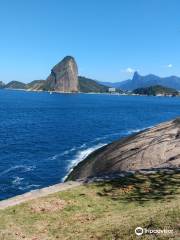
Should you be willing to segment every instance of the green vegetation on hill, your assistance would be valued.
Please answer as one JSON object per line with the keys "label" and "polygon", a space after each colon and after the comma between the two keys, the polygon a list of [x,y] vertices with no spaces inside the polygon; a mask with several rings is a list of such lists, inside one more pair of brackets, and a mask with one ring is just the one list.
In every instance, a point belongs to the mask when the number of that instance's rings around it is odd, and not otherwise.
{"label": "green vegetation on hill", "polygon": [[43,80],[35,80],[27,84],[27,88],[34,89],[38,89],[36,90],[40,89],[41,89],[41,88],[45,83],[45,81]]}
{"label": "green vegetation on hill", "polygon": [[16,89],[26,89],[27,87],[28,86],[24,83],[17,81],[12,81],[10,82],[4,86],[5,88]]}
{"label": "green vegetation on hill", "polygon": [[80,76],[78,77],[79,83],[79,88],[80,92],[86,92],[84,93],[93,92],[99,92],[103,93],[104,92],[108,92],[109,87],[103,85],[96,82],[97,81],[84,77]]}
{"label": "green vegetation on hill", "polygon": [[[44,80],[35,80],[27,84],[17,81],[12,81],[7,84],[4,86],[2,86],[6,88],[17,89],[21,89],[34,90],[49,91],[53,91],[52,87],[50,86],[49,82],[48,82]],[[86,92],[84,93],[93,92],[99,92],[103,93],[104,92],[108,92],[108,87],[98,83],[94,80],[79,76],[81,77],[78,78],[79,82],[79,88],[80,92]]]}
{"label": "green vegetation on hill", "polygon": [[157,86],[153,86],[142,88],[138,88],[133,91],[134,94],[148,95],[152,95],[154,96],[159,94],[166,95],[174,95],[172,96],[178,95],[178,91],[176,91],[176,90],[172,88],[168,88],[160,85],[155,85]]}
{"label": "green vegetation on hill", "polygon": [[126,177],[111,181],[88,184],[31,201],[25,203],[14,207],[10,207],[4,210],[0,210],[0,239],[5,240],[15,240],[26,239],[43,240],[41,239],[53,240],[57,239],[64,240],[66,239],[71,240],[110,240],[114,239],[119,240],[136,240],[137,238],[134,232],[136,227],[140,227],[150,229],[164,229],[173,230],[173,233],[167,234],[151,234],[142,235],[139,239],[146,240],[156,239],[160,240],[179,239],[178,234],[180,210],[179,186],[180,180],[180,174],[176,172],[165,173],[159,172],[155,174],[144,175],[139,173]]}

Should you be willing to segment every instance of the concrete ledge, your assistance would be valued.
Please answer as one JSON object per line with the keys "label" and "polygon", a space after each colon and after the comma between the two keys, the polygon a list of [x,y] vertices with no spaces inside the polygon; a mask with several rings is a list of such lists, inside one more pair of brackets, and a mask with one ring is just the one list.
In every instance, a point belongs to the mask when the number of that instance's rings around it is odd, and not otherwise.
{"label": "concrete ledge", "polygon": [[55,193],[60,191],[64,191],[78,186],[82,185],[82,182],[70,181],[68,181],[68,182],[56,184],[51,186],[40,189],[34,190],[21,195],[20,195],[10,198],[9,199],[0,201],[0,209],[4,209],[8,207],[17,205],[25,202],[31,200],[41,197],[47,196],[47,195]]}

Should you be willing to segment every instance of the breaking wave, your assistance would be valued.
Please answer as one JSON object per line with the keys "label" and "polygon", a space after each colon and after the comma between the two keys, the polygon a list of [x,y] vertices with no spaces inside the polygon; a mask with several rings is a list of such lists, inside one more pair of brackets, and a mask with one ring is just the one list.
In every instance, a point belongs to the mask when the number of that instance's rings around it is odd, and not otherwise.
{"label": "breaking wave", "polygon": [[[98,137],[91,141],[91,143],[94,143],[100,141],[105,141],[106,139],[106,143],[99,143],[91,147],[81,150],[78,151],[75,156],[74,159],[71,160],[67,168],[68,173],[62,179],[62,181],[66,181],[65,180],[70,173],[77,164],[85,159],[89,154],[102,147],[108,144],[109,143],[108,138],[115,136],[124,137],[128,135],[130,135],[134,133],[137,133],[144,130],[151,128],[153,126],[149,126],[149,127],[129,130],[125,131],[123,131],[116,133],[108,134],[101,137]],[[80,146],[82,148],[88,145],[84,144]],[[71,150],[71,149],[67,152],[69,153]],[[77,147],[76,150],[78,149]]]}
{"label": "breaking wave", "polygon": [[98,137],[91,141],[92,142],[96,142],[109,139],[110,138],[116,136],[121,137],[129,135],[134,133],[138,133],[139,132],[150,128],[154,126],[149,126],[144,128],[139,128],[127,130],[125,131],[123,130],[116,133],[113,133],[105,135],[101,137]]}
{"label": "breaking wave", "polygon": [[65,177],[62,178],[62,181],[64,181],[73,169],[77,164],[85,159],[89,154],[102,147],[108,144],[106,143],[100,143],[96,145],[85,149],[83,150],[78,151],[75,156],[73,160],[71,160],[67,168],[67,172],[68,171]]}
{"label": "breaking wave", "polygon": [[0,173],[0,176],[2,176],[8,173],[18,169],[22,171],[23,172],[27,172],[32,171],[35,167],[36,166],[31,166],[21,165],[18,165],[11,167],[7,169]]}
{"label": "breaking wave", "polygon": [[64,152],[60,153],[48,158],[48,160],[56,160],[57,158],[65,156],[73,152],[77,152],[76,151],[85,147],[86,147],[86,143],[83,144],[78,147],[72,147],[71,149],[63,151]]}
{"label": "breaking wave", "polygon": [[140,132],[153,127],[154,126],[150,126],[148,127],[137,129],[128,130],[126,135],[130,135],[131,134]]}
{"label": "breaking wave", "polygon": [[12,183],[15,187],[16,186],[20,185],[22,181],[24,178],[21,178],[17,176],[18,177],[14,177],[14,181],[13,179]]}
{"label": "breaking wave", "polygon": [[39,188],[41,185],[36,184],[32,184],[31,185],[21,186],[17,188],[20,190],[24,190],[22,191],[27,190],[31,189],[31,190]]}

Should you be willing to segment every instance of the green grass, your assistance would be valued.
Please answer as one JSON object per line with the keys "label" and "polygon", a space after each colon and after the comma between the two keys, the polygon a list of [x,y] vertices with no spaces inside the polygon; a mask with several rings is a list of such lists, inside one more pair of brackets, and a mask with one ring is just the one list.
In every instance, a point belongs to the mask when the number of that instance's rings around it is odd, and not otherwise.
{"label": "green grass", "polygon": [[[90,239],[95,240],[114,240],[118,239],[122,240],[145,239],[180,239],[179,231],[180,225],[179,216],[180,216],[179,181],[180,173],[169,174],[159,173],[146,176],[139,174],[129,177],[119,179],[115,181],[92,184],[78,187],[42,198],[37,199],[17,206],[8,208],[0,211],[0,240],[17,240],[21,239],[32,240],[52,240],[56,239],[67,240],[86,240]],[[174,229],[174,234],[144,235],[137,237],[133,230],[138,226],[151,229]]]}

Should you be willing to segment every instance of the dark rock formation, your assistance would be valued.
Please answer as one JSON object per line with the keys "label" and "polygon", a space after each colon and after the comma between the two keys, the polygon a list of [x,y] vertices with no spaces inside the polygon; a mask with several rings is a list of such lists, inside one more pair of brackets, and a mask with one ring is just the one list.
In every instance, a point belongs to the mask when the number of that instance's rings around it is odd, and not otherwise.
{"label": "dark rock formation", "polygon": [[163,123],[156,126],[150,129],[141,132],[120,140],[112,143],[101,148],[97,150],[91,154],[83,161],[78,164],[69,175],[67,180],[73,180],[106,174],[119,173],[123,171],[133,171],[145,169],[160,168],[176,168],[180,167],[180,119],[176,119],[176,120]]}
{"label": "dark rock formation", "polygon": [[77,65],[74,58],[70,56],[66,56],[63,60],[56,65],[55,65],[51,71],[51,73],[47,79],[47,85],[49,86],[49,90],[55,91],[66,92],[76,92],[79,90],[78,81],[78,70]]}

